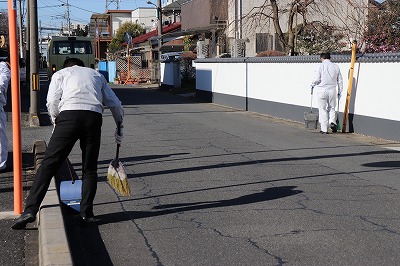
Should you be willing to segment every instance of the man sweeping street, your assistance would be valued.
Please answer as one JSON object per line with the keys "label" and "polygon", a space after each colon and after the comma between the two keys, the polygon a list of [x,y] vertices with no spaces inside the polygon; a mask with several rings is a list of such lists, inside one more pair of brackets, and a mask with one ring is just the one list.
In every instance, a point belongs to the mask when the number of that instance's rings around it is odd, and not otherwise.
{"label": "man sweeping street", "polygon": [[9,58],[8,56],[5,62],[0,62],[0,171],[4,171],[6,169],[7,165],[6,165],[8,157],[8,140],[6,132],[6,114],[3,107],[7,104],[7,94],[11,76]]}
{"label": "man sweeping street", "polygon": [[[314,77],[312,83],[312,87],[315,87],[316,89],[318,101],[319,119],[320,127],[320,133],[324,134],[328,134],[328,126],[330,125],[332,132],[337,132],[336,117],[336,110],[337,100],[339,100],[343,89],[343,81],[341,73],[338,65],[331,62],[330,57],[331,59],[330,53],[322,53],[320,56],[321,62],[315,71]],[[337,85],[338,90],[335,89]]]}
{"label": "man sweeping street", "polygon": [[[64,68],[53,74],[47,97],[47,107],[51,120],[55,127],[40,167],[36,173],[35,178],[26,201],[25,210],[12,226],[13,230],[20,230],[25,228],[27,224],[36,220],[36,216],[50,184],[52,178],[58,171],[60,167],[65,161],[79,139],[82,152],[82,196],[80,210],[83,226],[94,222],[93,203],[97,188],[97,162],[100,148],[103,104],[109,107],[111,111],[116,124],[122,124],[124,112],[120,101],[108,85],[104,77],[93,69],[85,67],[81,59],[71,58],[64,62]],[[114,133],[116,141],[119,145],[123,138],[123,130]]]}

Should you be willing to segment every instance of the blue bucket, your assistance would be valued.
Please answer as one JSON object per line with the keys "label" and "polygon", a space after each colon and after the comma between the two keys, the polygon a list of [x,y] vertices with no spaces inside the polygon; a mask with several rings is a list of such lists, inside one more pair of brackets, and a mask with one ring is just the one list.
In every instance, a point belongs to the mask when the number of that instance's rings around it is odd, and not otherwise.
{"label": "blue bucket", "polygon": [[82,189],[82,180],[75,180],[74,183],[70,180],[68,181],[62,181],[60,184],[60,198],[63,203],[70,207],[78,212],[80,212],[81,193]]}

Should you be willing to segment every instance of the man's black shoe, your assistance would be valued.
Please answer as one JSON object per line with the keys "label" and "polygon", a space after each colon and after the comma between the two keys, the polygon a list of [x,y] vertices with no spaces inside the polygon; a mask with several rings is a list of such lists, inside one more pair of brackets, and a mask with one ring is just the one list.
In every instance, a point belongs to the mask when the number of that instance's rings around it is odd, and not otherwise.
{"label": "man's black shoe", "polygon": [[96,221],[97,220],[93,217],[82,217],[81,220],[81,227],[83,227],[83,228],[95,225]]}
{"label": "man's black shoe", "polygon": [[321,131],[320,130],[320,134],[329,134],[327,132]]}
{"label": "man's black shoe", "polygon": [[333,133],[337,132],[337,125],[332,122],[330,125],[332,132],[335,132]]}
{"label": "man's black shoe", "polygon": [[27,224],[35,221],[36,219],[36,215],[33,214],[28,212],[23,212],[20,217],[16,219],[15,223],[13,224],[11,228],[15,230],[21,230],[25,228]]}

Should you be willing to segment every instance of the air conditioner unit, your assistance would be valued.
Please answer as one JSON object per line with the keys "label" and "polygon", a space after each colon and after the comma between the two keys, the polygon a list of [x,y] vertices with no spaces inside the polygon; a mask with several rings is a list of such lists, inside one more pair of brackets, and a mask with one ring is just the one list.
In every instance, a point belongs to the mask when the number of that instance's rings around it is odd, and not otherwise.
{"label": "air conditioner unit", "polygon": [[245,57],[246,45],[246,40],[244,39],[235,39],[233,43],[232,52],[233,57]]}
{"label": "air conditioner unit", "polygon": [[209,52],[209,40],[204,40],[206,41],[198,41],[197,44],[197,58],[208,58]]}

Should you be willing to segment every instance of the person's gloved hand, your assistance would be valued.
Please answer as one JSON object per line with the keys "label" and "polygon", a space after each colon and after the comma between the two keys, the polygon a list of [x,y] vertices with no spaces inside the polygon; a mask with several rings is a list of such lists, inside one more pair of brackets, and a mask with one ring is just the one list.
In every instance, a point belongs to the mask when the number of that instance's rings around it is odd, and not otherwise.
{"label": "person's gloved hand", "polygon": [[118,128],[116,128],[115,133],[115,140],[117,144],[121,144],[124,136],[124,129],[122,125],[118,131]]}

